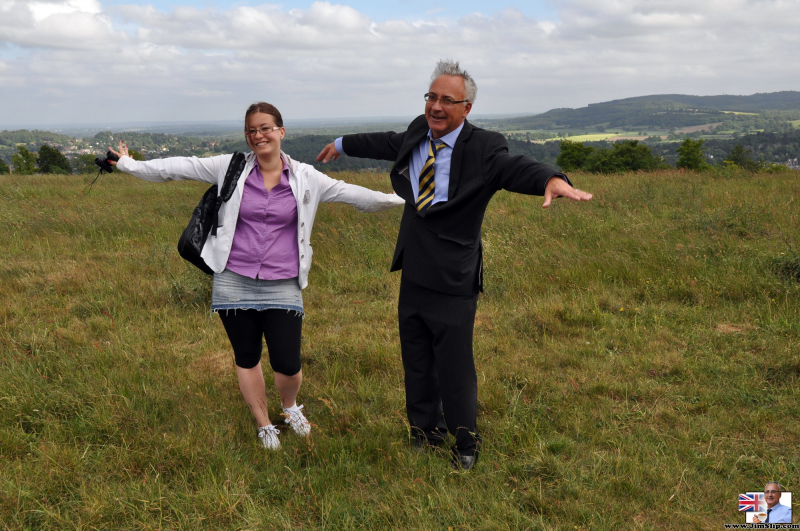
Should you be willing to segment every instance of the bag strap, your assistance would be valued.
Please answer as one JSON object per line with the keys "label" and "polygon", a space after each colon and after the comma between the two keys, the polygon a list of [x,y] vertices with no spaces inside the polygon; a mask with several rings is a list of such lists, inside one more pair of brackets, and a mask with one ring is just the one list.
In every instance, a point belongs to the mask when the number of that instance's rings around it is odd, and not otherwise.
{"label": "bag strap", "polygon": [[245,167],[246,163],[246,159],[245,154],[235,151],[228,167],[221,191],[219,195],[221,202],[226,202],[231,198],[236,187],[238,179]]}
{"label": "bag strap", "polygon": [[222,203],[227,202],[232,196],[236,188],[238,182],[238,178],[244,170],[246,163],[246,159],[245,154],[235,151],[227,169],[221,190],[217,198],[216,205],[214,209],[211,227],[211,235],[216,236],[219,223],[218,213]]}

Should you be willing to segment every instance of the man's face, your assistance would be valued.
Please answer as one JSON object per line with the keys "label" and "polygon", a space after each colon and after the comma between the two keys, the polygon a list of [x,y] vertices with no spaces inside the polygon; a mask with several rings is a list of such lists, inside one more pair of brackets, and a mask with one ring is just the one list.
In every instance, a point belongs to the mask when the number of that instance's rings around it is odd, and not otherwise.
{"label": "man's face", "polygon": [[779,503],[781,497],[781,493],[779,489],[777,484],[771,483],[765,487],[764,493],[765,495],[765,500],[769,508],[771,508],[775,505]]}
{"label": "man's face", "polygon": [[[471,109],[472,102],[458,103],[451,106],[443,106],[440,101],[434,103],[426,102],[425,115],[434,139],[440,138],[458,128],[464,121]],[[430,84],[429,93],[439,98],[448,98],[453,101],[461,101],[467,98],[463,80],[460,76],[441,75]]]}

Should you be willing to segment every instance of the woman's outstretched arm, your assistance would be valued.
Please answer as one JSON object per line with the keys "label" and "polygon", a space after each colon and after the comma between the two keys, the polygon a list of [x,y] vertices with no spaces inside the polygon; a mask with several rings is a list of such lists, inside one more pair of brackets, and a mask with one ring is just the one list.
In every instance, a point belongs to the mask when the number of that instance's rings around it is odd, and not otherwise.
{"label": "woman's outstretched arm", "polygon": [[176,180],[197,180],[207,182],[211,184],[217,184],[219,179],[225,172],[232,156],[229,154],[206,158],[190,157],[172,157],[147,161],[137,161],[131,158],[126,145],[120,140],[119,152],[109,147],[109,150],[120,158],[118,162],[108,161],[123,172],[128,173],[140,179],[152,182],[164,182]]}

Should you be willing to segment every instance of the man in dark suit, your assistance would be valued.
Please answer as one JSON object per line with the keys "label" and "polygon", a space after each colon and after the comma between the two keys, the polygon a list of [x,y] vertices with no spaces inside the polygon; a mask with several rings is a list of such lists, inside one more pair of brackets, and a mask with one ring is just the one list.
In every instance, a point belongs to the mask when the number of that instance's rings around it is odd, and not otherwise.
{"label": "man in dark suit", "polygon": [[440,445],[447,431],[455,435],[456,443],[451,450],[455,467],[470,470],[477,460],[481,440],[476,430],[477,378],[473,357],[472,340],[478,293],[482,290],[482,257],[481,226],[486,208],[494,193],[502,189],[525,194],[545,196],[544,208],[557,196],[587,202],[592,195],[573,188],[565,175],[552,168],[526,157],[509,155],[507,143],[501,134],[474,127],[467,121],[477,90],[474,80],[453,61],[439,61],[426,97],[425,115],[415,119],[404,133],[387,132],[347,135],[326,146],[316,160],[327,162],[341,155],[395,161],[390,177],[396,194],[406,200],[391,270],[402,270],[398,310],[402,358],[405,374],[407,416],[416,442],[423,447]]}

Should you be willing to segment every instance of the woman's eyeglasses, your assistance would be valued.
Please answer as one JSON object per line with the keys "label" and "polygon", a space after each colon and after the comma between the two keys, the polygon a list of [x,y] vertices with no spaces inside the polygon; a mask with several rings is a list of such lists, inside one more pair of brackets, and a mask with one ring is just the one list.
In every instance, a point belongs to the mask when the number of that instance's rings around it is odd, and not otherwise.
{"label": "woman's eyeglasses", "polygon": [[250,129],[245,131],[245,136],[251,137],[259,133],[265,136],[274,131],[282,128],[275,126],[272,127],[264,126],[257,129]]}

